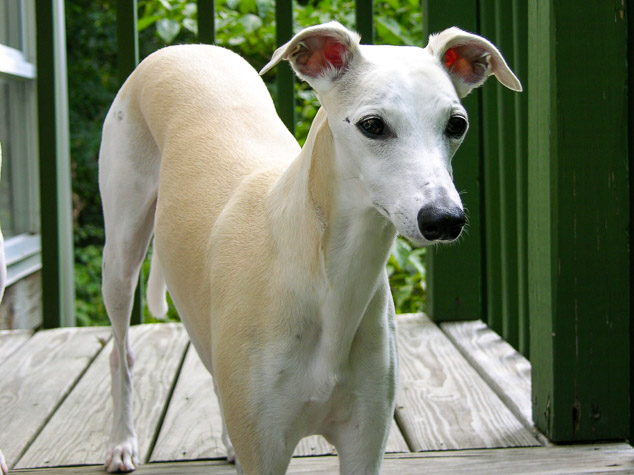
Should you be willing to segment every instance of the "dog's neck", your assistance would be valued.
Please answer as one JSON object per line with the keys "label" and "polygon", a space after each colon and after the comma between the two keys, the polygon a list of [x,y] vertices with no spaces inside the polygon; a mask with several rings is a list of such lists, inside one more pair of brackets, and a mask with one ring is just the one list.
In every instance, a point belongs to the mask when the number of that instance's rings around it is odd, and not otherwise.
{"label": "dog's neck", "polygon": [[[317,286],[324,293],[319,295],[321,312],[318,316],[321,332],[316,363],[325,378],[343,377],[356,334],[363,318],[384,318],[386,301],[380,311],[368,308],[384,276],[386,262],[396,234],[394,226],[373,208],[359,202],[358,192],[351,183],[354,179],[342,177],[337,165],[346,157],[338,157],[336,144],[329,127],[327,115],[322,108],[314,120],[307,140],[299,156],[279,180],[270,194],[272,208],[276,211],[275,221],[299,230],[295,233],[275,233],[278,249],[284,249],[285,257],[317,276],[324,285]],[[289,201],[289,196],[299,199]]]}

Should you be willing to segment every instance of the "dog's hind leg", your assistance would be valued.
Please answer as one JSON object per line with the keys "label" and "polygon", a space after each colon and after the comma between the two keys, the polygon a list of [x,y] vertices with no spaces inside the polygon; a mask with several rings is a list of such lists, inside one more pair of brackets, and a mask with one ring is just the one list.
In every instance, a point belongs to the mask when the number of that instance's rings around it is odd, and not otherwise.
{"label": "dog's hind leg", "polygon": [[239,474],[242,473],[241,468],[237,459],[235,455],[235,451],[229,437],[224,416],[220,395],[217,383],[215,379],[213,381],[214,386],[214,390],[219,404],[222,418],[222,440],[225,446],[227,453],[227,461],[231,463],[235,463]]}
{"label": "dog's hind leg", "polygon": [[103,205],[106,239],[103,255],[103,282],[102,286],[104,301],[113,329],[114,345],[110,359],[114,418],[105,466],[109,472],[128,472],[134,470],[138,462],[137,440],[133,425],[132,403],[133,399],[132,374],[134,356],[131,350],[128,333],[134,293],[137,283],[140,269],[152,235],[157,195],[160,161],[157,148],[144,122],[128,120],[125,109],[116,98],[105,122],[99,164],[99,181]]}

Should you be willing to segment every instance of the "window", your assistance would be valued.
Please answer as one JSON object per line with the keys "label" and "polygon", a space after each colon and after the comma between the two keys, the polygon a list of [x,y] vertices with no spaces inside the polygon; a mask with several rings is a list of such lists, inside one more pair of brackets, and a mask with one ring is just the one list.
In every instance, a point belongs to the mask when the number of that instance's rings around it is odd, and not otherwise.
{"label": "window", "polygon": [[0,226],[4,235],[9,269],[7,285],[40,268],[38,151],[35,49],[35,0],[12,0],[0,2],[0,145],[2,149],[2,171],[0,185]]}

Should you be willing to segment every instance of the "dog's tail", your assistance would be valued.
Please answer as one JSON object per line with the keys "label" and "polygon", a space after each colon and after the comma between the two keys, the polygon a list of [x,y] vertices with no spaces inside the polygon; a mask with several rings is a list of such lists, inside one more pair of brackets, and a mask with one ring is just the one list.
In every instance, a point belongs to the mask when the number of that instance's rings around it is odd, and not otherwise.
{"label": "dog's tail", "polygon": [[152,315],[158,318],[164,318],[168,310],[168,306],[166,298],[166,293],[167,289],[159,259],[155,250],[152,254],[150,274],[149,275],[146,295],[148,307]]}

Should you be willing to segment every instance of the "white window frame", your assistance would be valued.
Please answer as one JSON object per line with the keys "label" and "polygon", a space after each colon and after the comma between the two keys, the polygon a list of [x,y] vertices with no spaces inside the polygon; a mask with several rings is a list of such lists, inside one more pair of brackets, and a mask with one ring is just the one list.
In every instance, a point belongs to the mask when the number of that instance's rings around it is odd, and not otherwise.
{"label": "white window frame", "polygon": [[21,42],[22,46],[21,50],[0,44],[0,76],[13,81],[24,81],[26,107],[13,108],[9,111],[11,123],[24,124],[23,128],[16,126],[12,140],[25,146],[24,154],[29,159],[12,163],[11,179],[13,186],[13,193],[17,194],[14,207],[16,226],[29,231],[6,239],[5,244],[6,259],[8,271],[6,284],[10,285],[27,276],[41,269],[41,238],[39,234],[39,205],[38,140],[36,69],[35,0],[10,0],[9,8],[21,7],[22,35]]}

